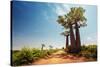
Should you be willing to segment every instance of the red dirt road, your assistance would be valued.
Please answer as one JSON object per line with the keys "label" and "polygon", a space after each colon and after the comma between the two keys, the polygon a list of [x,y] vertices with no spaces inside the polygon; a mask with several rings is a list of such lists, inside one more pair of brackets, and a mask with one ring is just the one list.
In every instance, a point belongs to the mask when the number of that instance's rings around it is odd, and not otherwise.
{"label": "red dirt road", "polygon": [[38,61],[31,63],[35,65],[46,64],[58,64],[67,63],[71,63],[84,62],[88,60],[84,57],[77,57],[70,55],[65,55],[65,52],[60,50],[61,51],[59,51],[55,53],[54,53],[47,58],[43,59],[45,58],[41,59],[37,60]]}

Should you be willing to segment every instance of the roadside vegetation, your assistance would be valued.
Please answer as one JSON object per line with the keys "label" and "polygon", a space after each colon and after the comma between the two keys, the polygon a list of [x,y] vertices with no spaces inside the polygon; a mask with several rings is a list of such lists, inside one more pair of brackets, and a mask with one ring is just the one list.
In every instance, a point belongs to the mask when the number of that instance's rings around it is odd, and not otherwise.
{"label": "roadside vegetation", "polygon": [[56,49],[42,50],[34,48],[27,48],[25,47],[23,48],[22,49],[18,51],[19,50],[16,51],[15,49],[12,53],[12,64],[15,65],[21,65],[30,64],[35,61],[41,58],[46,58],[53,53],[59,50],[60,49]]}
{"label": "roadside vegetation", "polygon": [[[47,49],[43,50],[34,48],[27,48],[25,47],[20,50],[14,50],[12,53],[12,62],[13,66],[26,65],[30,65],[31,63],[36,61],[42,58],[49,58],[50,54],[51,56],[53,52],[54,53],[60,50],[64,51],[65,49],[64,48],[62,49]],[[71,55],[84,57],[88,59],[91,58],[95,60],[97,60],[97,45],[91,45],[87,46],[83,45],[82,47],[81,45],[81,49],[80,53],[76,54],[77,53],[68,53],[65,51],[67,56],[69,54]]]}

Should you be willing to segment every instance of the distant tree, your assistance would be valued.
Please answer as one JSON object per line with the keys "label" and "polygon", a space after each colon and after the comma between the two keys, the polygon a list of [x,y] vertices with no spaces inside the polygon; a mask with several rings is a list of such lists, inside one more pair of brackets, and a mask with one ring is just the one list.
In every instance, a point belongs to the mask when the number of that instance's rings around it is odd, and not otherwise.
{"label": "distant tree", "polygon": [[69,42],[69,31],[64,31],[66,32],[62,32],[61,35],[64,35],[66,38],[66,46],[64,47],[68,48]]}
{"label": "distant tree", "polygon": [[49,45],[49,48],[52,49],[54,47],[51,45]]}
{"label": "distant tree", "polygon": [[45,46],[45,44],[40,44],[42,45],[41,49],[42,51]]}
{"label": "distant tree", "polygon": [[64,47],[61,48],[64,49]]}

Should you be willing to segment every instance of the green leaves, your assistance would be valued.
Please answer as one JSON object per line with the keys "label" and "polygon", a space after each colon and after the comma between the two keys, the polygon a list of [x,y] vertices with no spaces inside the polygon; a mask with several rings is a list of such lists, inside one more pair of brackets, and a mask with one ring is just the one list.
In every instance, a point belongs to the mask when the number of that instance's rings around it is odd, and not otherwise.
{"label": "green leaves", "polygon": [[57,22],[60,24],[64,23],[64,19],[66,19],[62,16],[58,16],[58,18]]}
{"label": "green leaves", "polygon": [[29,64],[34,60],[33,53],[32,55],[32,50],[29,48],[23,47],[25,48],[22,48],[19,52],[11,54],[13,55],[12,60],[13,58],[13,65],[15,66],[16,65]]}
{"label": "green leaves", "polygon": [[69,31],[65,31],[60,34],[66,36],[69,35],[70,32]]}
{"label": "green leaves", "polygon": [[12,62],[13,66],[26,65],[31,64],[31,63],[36,61],[37,60],[41,58],[44,58],[48,56],[48,54],[50,54],[56,51],[58,51],[53,49],[46,50],[42,50],[34,48],[27,48],[25,47],[20,50],[18,51],[13,51],[12,56]]}
{"label": "green leaves", "polygon": [[97,58],[97,45],[90,45],[88,46],[82,46],[81,49],[81,55],[88,58]]}
{"label": "green leaves", "polygon": [[[57,22],[63,26],[64,28],[68,29],[69,28],[69,24],[73,24],[72,25],[76,23],[77,21],[79,23],[79,27],[83,26],[86,26],[86,22],[87,20],[85,16],[84,15],[85,11],[86,10],[81,7],[73,7],[69,9],[71,10],[66,14],[63,16],[58,16],[58,18]],[[83,24],[81,23],[80,25],[80,22],[84,22]],[[85,22],[85,25],[84,24]]]}

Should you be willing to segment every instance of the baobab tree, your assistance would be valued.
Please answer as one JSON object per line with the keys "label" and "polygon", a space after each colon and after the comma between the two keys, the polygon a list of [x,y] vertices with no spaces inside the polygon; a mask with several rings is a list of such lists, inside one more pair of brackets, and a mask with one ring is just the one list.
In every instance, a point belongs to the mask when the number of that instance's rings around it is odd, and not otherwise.
{"label": "baobab tree", "polygon": [[[82,7],[72,7],[68,13],[63,16],[58,16],[58,20],[57,20],[59,24],[60,24],[66,29],[70,28],[68,29],[70,29],[70,39],[71,45],[69,51],[73,53],[75,53],[80,52],[81,44],[80,36],[79,29],[80,27],[85,26],[86,26],[86,19],[84,15],[85,11]],[[73,30],[74,27],[75,31],[76,39],[75,38]]]}
{"label": "baobab tree", "polygon": [[75,38],[73,30],[73,21],[71,15],[70,17],[71,13],[69,13],[63,16],[58,16],[58,18],[57,22],[62,25],[65,29],[69,29],[70,35],[70,41],[71,45],[69,51],[71,52],[75,52],[76,49]]}
{"label": "baobab tree", "polygon": [[86,22],[87,19],[86,19],[84,15],[85,11],[82,7],[72,7],[70,12],[68,13],[70,14],[72,15],[70,15],[72,19],[74,22],[72,23],[76,26],[74,26],[75,29],[76,41],[77,52],[79,52],[81,48],[81,42],[80,35],[79,28],[87,25]]}
{"label": "baobab tree", "polygon": [[65,45],[66,49],[67,49],[69,45],[69,31],[64,31],[66,32],[62,32],[61,35],[64,35],[66,38],[66,47]]}
{"label": "baobab tree", "polygon": [[42,45],[41,49],[42,51],[45,46],[45,44],[40,44]]}

